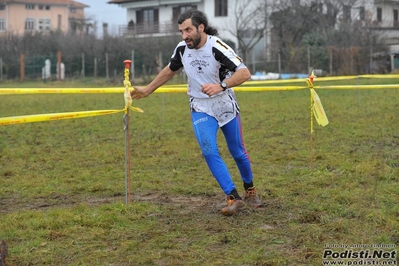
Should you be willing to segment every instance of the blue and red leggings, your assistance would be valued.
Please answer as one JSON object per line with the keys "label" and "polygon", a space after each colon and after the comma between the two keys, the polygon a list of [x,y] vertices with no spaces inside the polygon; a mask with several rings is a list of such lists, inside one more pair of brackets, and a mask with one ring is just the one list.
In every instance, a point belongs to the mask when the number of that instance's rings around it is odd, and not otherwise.
{"label": "blue and red leggings", "polygon": [[[236,188],[226,165],[219,153],[217,142],[217,134],[219,127],[217,120],[213,117],[203,112],[191,112],[192,123],[195,135],[207,164],[211,172],[226,195],[230,195],[231,191]],[[248,184],[251,183],[253,178],[249,156],[244,146],[241,125],[240,114],[238,114],[232,121],[221,127],[223,133],[230,153],[234,159],[239,170],[242,181]]]}

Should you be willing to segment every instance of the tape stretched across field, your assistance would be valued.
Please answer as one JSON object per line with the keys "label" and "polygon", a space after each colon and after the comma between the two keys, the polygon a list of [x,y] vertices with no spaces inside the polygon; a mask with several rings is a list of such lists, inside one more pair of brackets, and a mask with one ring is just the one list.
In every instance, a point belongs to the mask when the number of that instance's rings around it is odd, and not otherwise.
{"label": "tape stretched across field", "polygon": [[[49,121],[60,120],[80,118],[103,115],[119,113],[120,112],[125,112],[125,116],[128,112],[130,110],[137,112],[142,112],[144,111],[140,108],[132,106],[132,99],[130,95],[129,88],[125,87],[127,88],[123,89],[125,102],[125,108],[120,110],[101,110],[87,111],[67,112],[61,113],[39,114],[33,115],[17,116],[0,118],[0,125],[10,125],[27,123]],[[58,90],[50,89],[50,91],[60,91]],[[42,92],[42,89],[37,90]]]}
{"label": "tape stretched across field", "polygon": [[[124,93],[124,88],[108,87],[106,88],[0,88],[0,95],[21,94],[77,94],[81,93],[86,94],[115,93]],[[292,90],[307,89],[307,86],[279,86],[275,85],[271,86],[267,83],[277,84],[281,83],[286,84],[303,82],[305,85],[305,79],[291,79],[289,80],[275,80],[253,81],[249,81],[242,85],[233,89],[236,91],[282,91]],[[399,75],[393,74],[389,74],[385,75],[369,75],[349,76],[327,77],[317,77],[317,81],[337,81],[348,80],[371,79],[399,79]],[[384,84],[382,85],[342,85],[320,86],[314,86],[314,89],[388,89],[392,88],[399,89],[399,84]],[[166,85],[161,87],[154,92],[158,93],[179,92],[187,92],[187,84],[178,84],[176,85]]]}
{"label": "tape stretched across field", "polygon": [[[125,108],[120,110],[103,110],[57,113],[32,115],[8,117],[0,118],[0,125],[8,125],[28,123],[34,122],[49,121],[68,119],[82,118],[86,117],[113,114],[125,111]],[[0,89],[0,95],[44,94],[95,94],[118,93],[124,93],[125,88],[107,87],[109,88],[4,88]],[[279,84],[280,83],[298,83],[306,79],[293,79],[291,80],[278,80],[256,81],[249,81],[239,87],[235,87],[234,90],[240,92],[271,91],[280,91],[308,89],[308,86],[268,86],[267,83]],[[382,85],[343,85],[321,86],[314,86],[313,89],[398,89],[399,85],[395,84],[386,84]],[[333,81],[365,78],[366,79],[390,79],[399,78],[399,75],[362,75],[360,76],[330,77],[324,77],[316,78],[320,81]],[[163,86],[156,90],[155,93],[187,92],[187,84],[180,84],[178,85],[169,85]],[[140,108],[131,107],[132,111],[143,112]]]}
{"label": "tape stretched across field", "polygon": [[[58,89],[34,88],[30,89],[24,88],[14,88],[10,89],[0,89],[0,95],[25,94],[90,94],[113,93],[123,93],[125,89],[115,88],[66,88]],[[273,87],[237,87],[233,89],[236,91],[267,91],[290,90],[294,90],[303,89],[307,87],[301,86],[275,86]],[[167,86],[161,87],[155,91],[156,93],[183,92],[187,92],[186,86],[176,85],[172,86]]]}
{"label": "tape stretched across field", "polygon": [[99,110],[93,111],[73,112],[59,113],[43,114],[33,115],[19,116],[0,118],[0,125],[8,125],[28,123],[36,122],[51,121],[69,119],[81,118],[93,116],[97,116],[117,113],[125,111],[123,109],[121,110]]}
{"label": "tape stretched across field", "polygon": [[[0,126],[5,125],[11,125],[27,123],[49,121],[79,118],[112,114],[125,111],[125,109],[120,110],[107,110],[85,111],[75,112],[59,113],[43,114],[19,116],[0,118]],[[30,89],[24,88],[14,88],[10,89],[0,89],[0,95],[11,95],[34,94],[85,94],[118,93],[124,93],[126,88],[56,88],[58,89],[50,88],[34,88]],[[276,90],[293,90],[302,89],[306,87],[294,86],[286,86],[282,87],[257,87],[235,88],[236,91],[253,91]],[[166,86],[159,88],[156,92],[160,93],[171,92],[186,92],[187,90],[186,85],[174,85],[172,86]],[[137,112],[142,112],[141,108],[130,106],[130,109]]]}
{"label": "tape stretched across field", "polygon": [[[82,89],[76,88],[48,89],[38,89],[14,88],[12,89],[0,89],[0,95],[33,94],[85,94],[118,93],[123,93],[125,89],[113,88],[104,88],[100,89],[96,88],[86,88]],[[307,89],[307,86],[265,86],[261,87],[249,86],[242,86],[238,87],[234,87],[234,91],[243,92],[268,91],[281,91],[294,90]],[[385,84],[383,85],[342,85],[320,86],[314,86],[314,89],[399,89],[399,84]],[[161,87],[154,92],[156,93],[171,93],[176,92],[178,93],[187,92],[187,88],[176,85],[168,87],[168,86]]]}

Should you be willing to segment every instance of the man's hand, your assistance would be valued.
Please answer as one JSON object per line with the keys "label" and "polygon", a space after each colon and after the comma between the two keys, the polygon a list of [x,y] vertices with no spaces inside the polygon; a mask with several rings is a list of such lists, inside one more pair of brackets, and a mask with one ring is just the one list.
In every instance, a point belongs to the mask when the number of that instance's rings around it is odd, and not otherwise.
{"label": "man's hand", "polygon": [[169,66],[167,66],[163,68],[163,69],[155,78],[152,82],[145,87],[142,87],[134,86],[132,91],[130,92],[131,94],[132,99],[139,99],[144,98],[148,96],[155,91],[155,90],[163,85],[173,77],[177,72],[178,71],[174,71],[170,70]]}
{"label": "man's hand", "polygon": [[139,99],[144,98],[151,94],[152,93],[145,89],[147,88],[145,88],[136,86],[134,86],[132,91],[130,92],[131,94],[132,99]]}
{"label": "man's hand", "polygon": [[223,89],[220,84],[203,84],[201,87],[202,92],[208,95],[208,96],[212,96],[217,94],[224,90]]}

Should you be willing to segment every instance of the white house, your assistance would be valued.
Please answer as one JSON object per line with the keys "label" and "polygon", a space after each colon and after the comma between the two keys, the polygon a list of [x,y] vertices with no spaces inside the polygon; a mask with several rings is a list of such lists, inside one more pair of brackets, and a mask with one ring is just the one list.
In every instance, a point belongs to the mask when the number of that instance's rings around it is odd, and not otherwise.
{"label": "white house", "polygon": [[[237,17],[242,12],[241,16],[248,18],[254,14],[259,7],[266,7],[265,3],[274,1],[270,0],[182,0],[112,0],[107,3],[113,4],[117,4],[127,10],[127,24],[119,26],[119,35],[126,36],[133,35],[137,37],[143,36],[161,36],[169,34],[179,34],[177,22],[178,16],[186,10],[191,9],[197,9],[206,13],[210,24],[218,29],[220,37],[226,41],[232,41],[235,45],[236,51],[240,54],[238,42],[236,35],[238,29],[248,29],[248,37],[250,37],[251,29],[250,25],[241,25],[245,22],[242,18],[240,25],[237,25]],[[253,62],[257,54],[264,53],[267,47],[263,37],[248,55],[248,63]],[[264,26],[265,23],[264,18],[258,18]]]}
{"label": "white house", "polygon": [[280,10],[285,6],[315,3],[319,4],[319,12],[327,13],[333,10],[338,11],[337,28],[342,21],[354,23],[359,23],[363,26],[378,32],[391,48],[391,52],[395,53],[399,44],[399,0],[145,0],[110,0],[108,4],[116,4],[126,9],[127,15],[126,25],[119,25],[119,35],[152,36],[161,36],[167,34],[179,34],[176,21],[179,15],[186,10],[193,8],[203,11],[207,14],[210,23],[218,29],[221,39],[233,41],[238,48],[237,28],[248,33],[250,39],[251,32],[257,24],[244,25],[243,17],[250,16],[260,9],[263,9],[263,22],[258,18],[257,23],[264,23],[263,37],[247,58],[253,62],[258,57],[257,53],[268,53],[270,41],[270,23],[267,23],[267,17],[274,12]]}
{"label": "white house", "polygon": [[[178,30],[177,19],[180,14],[186,10],[194,8],[203,11],[207,14],[210,23],[218,29],[222,38],[230,40],[234,42],[236,38],[232,35],[231,31],[235,26],[235,20],[234,7],[238,4],[247,4],[253,7],[261,5],[265,0],[254,0],[248,1],[238,0],[234,1],[230,0],[149,0],[145,1],[141,0],[112,0],[107,3],[113,4],[117,4],[127,10],[127,20],[126,25],[119,26],[119,34],[126,35],[132,34],[144,36],[152,35],[153,36],[161,36],[165,34],[179,34]],[[251,11],[248,7],[248,12]]]}
{"label": "white house", "polygon": [[[321,11],[325,13],[332,7],[339,9],[339,18],[350,18],[351,21],[372,21],[374,25],[371,25],[373,29],[387,33],[387,36],[395,40],[399,39],[399,0],[301,0],[145,0],[110,0],[108,4],[116,4],[126,9],[127,13],[127,18],[126,25],[120,25],[120,34],[166,34],[177,30],[176,22],[178,15],[187,9],[194,8],[203,11],[207,14],[209,21],[219,29],[222,38],[234,40],[235,37],[230,33],[231,28],[234,28],[237,15],[237,6],[247,5],[246,11],[251,12],[255,8],[263,6],[269,15],[283,6],[298,4],[307,4],[318,2],[321,6]],[[136,31],[129,31],[129,21],[132,29],[137,25]]]}

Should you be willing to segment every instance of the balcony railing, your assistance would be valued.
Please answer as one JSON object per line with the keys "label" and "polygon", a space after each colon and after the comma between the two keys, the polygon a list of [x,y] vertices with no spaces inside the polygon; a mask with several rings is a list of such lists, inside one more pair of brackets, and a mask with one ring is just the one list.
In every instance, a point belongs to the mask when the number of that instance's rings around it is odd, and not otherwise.
{"label": "balcony railing", "polygon": [[165,35],[171,35],[176,34],[179,32],[177,23],[165,23],[161,24],[136,24],[133,26],[123,25],[119,25],[118,28],[119,36],[130,36],[151,35],[156,35],[160,34]]}

